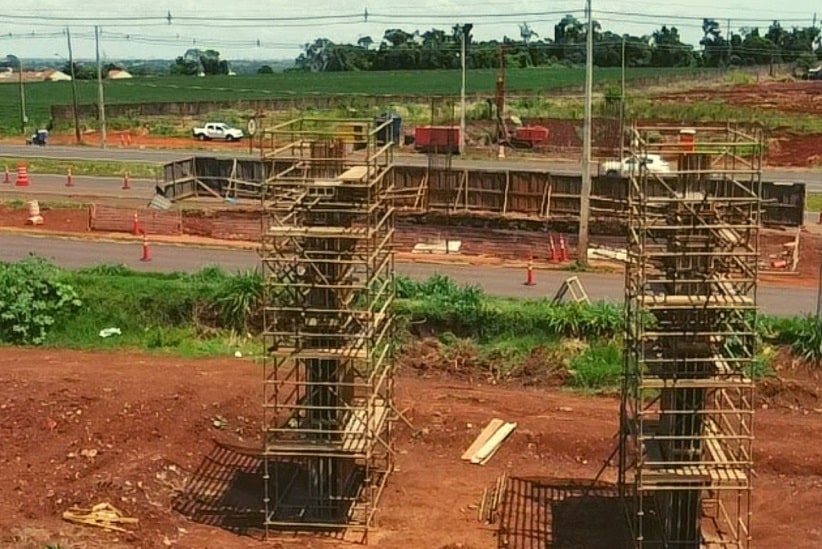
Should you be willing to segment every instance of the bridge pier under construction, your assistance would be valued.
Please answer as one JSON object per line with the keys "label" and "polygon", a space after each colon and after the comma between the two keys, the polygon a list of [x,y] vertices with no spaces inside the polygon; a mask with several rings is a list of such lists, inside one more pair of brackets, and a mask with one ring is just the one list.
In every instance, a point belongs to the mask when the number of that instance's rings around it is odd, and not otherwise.
{"label": "bridge pier under construction", "polygon": [[679,128],[632,127],[630,155],[639,162],[649,154],[676,155],[677,169],[669,174],[652,174],[644,167],[631,174],[628,198],[628,264],[626,269],[624,373],[620,417],[619,484],[626,506],[635,548],[748,548],[751,544],[751,499],[754,383],[753,376],[756,365],[756,295],[759,253],[762,137],[760,131],[730,127],[698,128],[695,143],[678,140]]}

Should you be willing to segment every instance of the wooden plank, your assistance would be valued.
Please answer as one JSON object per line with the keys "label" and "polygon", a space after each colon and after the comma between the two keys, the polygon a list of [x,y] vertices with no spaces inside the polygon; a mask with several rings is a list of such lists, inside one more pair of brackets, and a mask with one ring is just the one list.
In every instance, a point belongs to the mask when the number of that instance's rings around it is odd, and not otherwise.
{"label": "wooden plank", "polygon": [[387,413],[387,406],[377,405],[372,408],[367,427],[366,424],[366,409],[359,409],[354,411],[350,416],[345,428],[342,447],[344,452],[361,453],[365,450],[366,445],[369,438],[369,433],[373,437],[377,436]]}
{"label": "wooden plank", "polygon": [[709,296],[701,295],[655,295],[653,296],[640,296],[640,302],[646,306],[650,305],[671,306],[690,306],[712,304],[731,304],[752,305],[753,301],[750,297],[744,296],[727,296],[713,295]]}
{"label": "wooden plank", "polygon": [[471,459],[493,435],[497,430],[506,423],[502,420],[494,417],[489,423],[472,443],[462,456],[461,459],[466,461]]}
{"label": "wooden plank", "polygon": [[504,198],[502,210],[502,215],[505,215],[507,212],[509,195],[510,179],[510,172],[506,170],[505,175],[505,179]]}
{"label": "wooden plank", "polygon": [[471,463],[478,463],[483,465],[489,461],[497,451],[506,438],[516,429],[518,423],[504,423],[492,436],[476,453],[471,459]]}
{"label": "wooden plank", "polygon": [[654,376],[644,376],[640,382],[641,388],[646,389],[694,389],[701,388],[706,389],[750,386],[752,382],[750,379],[743,377],[731,379],[724,377],[684,378],[662,378]]}
{"label": "wooden plank", "polygon": [[368,166],[355,166],[350,168],[338,176],[337,179],[341,181],[362,181],[368,174]]}
{"label": "wooden plank", "polygon": [[365,360],[368,356],[367,350],[347,347],[336,349],[331,348],[327,349],[313,348],[298,350],[292,347],[280,347],[280,348],[270,351],[269,356],[278,356],[293,359],[342,359]]}

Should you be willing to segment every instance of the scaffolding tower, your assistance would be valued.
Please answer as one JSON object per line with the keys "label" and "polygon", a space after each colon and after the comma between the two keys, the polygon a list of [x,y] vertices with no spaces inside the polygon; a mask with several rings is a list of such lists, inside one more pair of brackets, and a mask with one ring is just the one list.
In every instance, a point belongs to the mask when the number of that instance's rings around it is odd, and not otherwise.
{"label": "scaffolding tower", "polygon": [[[630,153],[638,169],[630,174],[628,244],[625,293],[626,328],[620,430],[619,477],[635,548],[749,548],[751,543],[751,490],[756,309],[762,144],[761,130],[726,126],[683,131],[679,128],[632,127]],[[647,164],[656,154],[671,161],[672,173],[654,173]]]}
{"label": "scaffolding tower", "polygon": [[388,124],[365,120],[323,120],[302,118],[286,122],[264,131],[272,147],[267,157],[286,167],[266,180],[263,193],[262,262],[265,281],[264,306],[264,497],[266,534],[272,529],[339,531],[360,534],[364,542],[392,464],[393,381],[392,310],[395,288],[392,243],[394,231],[393,207],[388,197],[393,186],[393,149]]}

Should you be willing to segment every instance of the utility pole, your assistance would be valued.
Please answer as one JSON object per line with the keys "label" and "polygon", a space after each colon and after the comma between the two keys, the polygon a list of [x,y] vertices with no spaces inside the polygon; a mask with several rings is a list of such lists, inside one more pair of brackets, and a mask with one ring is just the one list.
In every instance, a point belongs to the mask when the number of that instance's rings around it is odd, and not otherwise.
{"label": "utility pole", "polygon": [[28,120],[26,111],[25,92],[23,77],[23,66],[22,59],[18,58],[18,77],[20,100],[21,129],[22,134],[26,136],[26,127]]}
{"label": "utility pole", "polygon": [[466,99],[465,95],[466,91],[466,28],[464,24],[460,28],[461,46],[461,88],[460,117],[459,150],[461,155],[464,154],[465,145],[466,119]]}
{"label": "utility pole", "polygon": [[465,144],[465,131],[466,127],[465,114],[466,109],[465,88],[466,81],[465,42],[465,35],[464,30],[461,33],[461,85],[460,106],[460,131],[459,148],[460,154],[464,154]]}
{"label": "utility pole", "polygon": [[95,35],[96,55],[97,69],[98,91],[98,112],[101,136],[100,147],[105,149],[107,145],[106,123],[105,114],[105,104],[103,83],[102,76],[102,69],[99,42],[99,26],[95,26]]}
{"label": "utility pole", "polygon": [[626,40],[623,34],[621,48],[621,94],[619,120],[619,156],[621,164],[623,159],[624,151],[624,130],[625,116],[626,94],[626,58],[625,54],[626,46]]}
{"label": "utility pole", "polygon": [[71,42],[70,29],[66,26],[66,30],[68,49],[70,73],[72,81],[73,118],[74,116],[75,133],[76,143],[79,144],[81,143],[77,98],[76,81],[76,73],[73,58],[73,52]]}
{"label": "utility pole", "polygon": [[586,71],[583,132],[583,147],[581,171],[582,177],[580,203],[578,244],[578,265],[587,266],[588,262],[590,201],[591,189],[591,135],[593,60],[593,32],[591,6],[591,0],[586,0],[587,27],[586,48]]}

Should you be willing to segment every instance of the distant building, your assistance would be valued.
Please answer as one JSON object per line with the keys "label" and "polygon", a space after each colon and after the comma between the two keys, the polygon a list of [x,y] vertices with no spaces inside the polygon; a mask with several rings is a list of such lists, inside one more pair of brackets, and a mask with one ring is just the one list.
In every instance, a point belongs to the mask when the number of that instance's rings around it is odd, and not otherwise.
{"label": "distant building", "polygon": [[115,80],[120,79],[130,79],[134,77],[127,71],[119,69],[113,69],[108,72],[107,77],[109,79]]}

